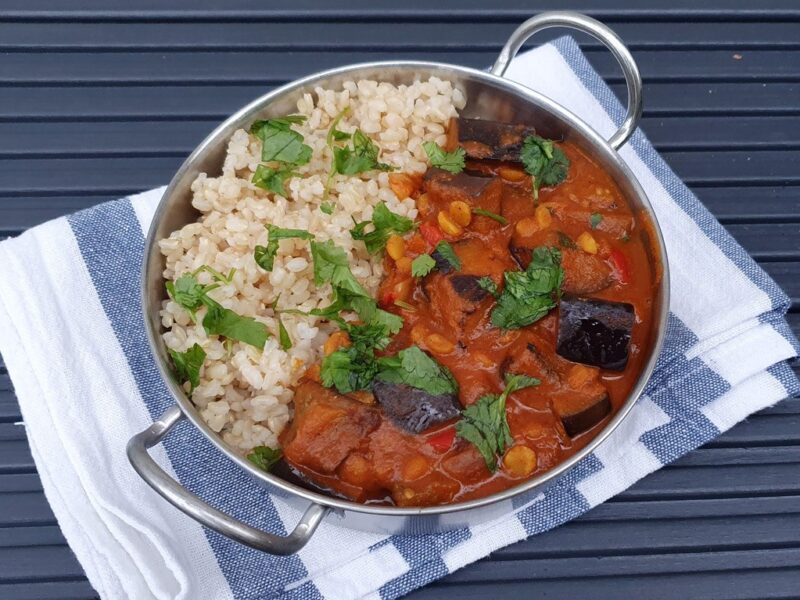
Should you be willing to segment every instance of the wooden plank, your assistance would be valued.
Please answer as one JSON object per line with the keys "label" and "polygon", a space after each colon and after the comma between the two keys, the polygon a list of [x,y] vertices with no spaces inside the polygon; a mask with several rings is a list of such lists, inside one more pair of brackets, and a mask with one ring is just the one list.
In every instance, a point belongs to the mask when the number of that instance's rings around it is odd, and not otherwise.
{"label": "wooden plank", "polygon": [[[254,84],[196,85],[175,85],[168,83],[158,86],[139,85],[115,86],[111,83],[107,86],[22,86],[6,87],[0,98],[0,120],[41,122],[68,119],[92,120],[127,119],[145,120],[204,119],[219,123],[236,110],[275,87],[259,82]],[[800,111],[796,103],[786,100],[800,93],[800,83],[682,83],[678,94],[674,84],[647,83],[644,89],[644,116],[703,116],[726,115],[751,117],[757,115],[797,115]],[[620,98],[625,94],[624,86],[614,84],[613,88]]]}
{"label": "wooden plank", "polygon": [[561,579],[534,581],[524,579],[524,572],[518,582],[502,582],[449,584],[446,578],[443,583],[436,583],[406,596],[407,600],[438,600],[442,598],[451,598],[461,600],[484,600],[488,597],[507,598],[526,598],[539,597],[568,599],[590,597],[594,600],[617,600],[621,598],[641,598],[644,590],[648,600],[673,600],[677,598],[714,598],[720,600],[738,600],[796,598],[800,569],[783,569],[745,570],[721,574],[717,572],[619,577],[613,574],[586,580],[575,577]]}
{"label": "wooden plank", "polygon": [[[367,27],[359,21],[339,21],[335,23],[314,21],[287,26],[279,21],[249,22],[218,22],[210,25],[204,22],[116,22],[78,21],[67,27],[55,22],[0,22],[0,51],[82,50],[87,49],[155,51],[180,49],[194,51],[200,38],[204,48],[222,51],[253,49],[372,49],[376,48],[451,49],[481,49],[499,51],[512,30],[508,23],[492,22],[481,23],[480,36],[473,36],[474,24],[466,22],[447,23],[447,28],[432,19],[402,28],[402,36],[396,23],[377,22]],[[659,22],[629,22],[613,18],[605,21],[632,49],[697,48],[797,48],[798,42],[796,24],[788,22],[774,22],[766,28],[763,23],[743,22],[681,22],[681,36]],[[599,48],[600,44],[588,37],[578,35],[583,48]],[[535,41],[541,44],[560,33],[543,32]],[[298,39],[297,28],[302,28],[303,36]]]}
{"label": "wooden plank", "polygon": [[765,224],[744,224],[734,223],[725,227],[747,251],[758,260],[800,260],[800,238],[797,223]]}
{"label": "wooden plank", "polygon": [[0,527],[0,548],[28,547],[43,546],[68,546],[61,531],[57,525],[36,525],[34,526]]}
{"label": "wooden plank", "polygon": [[41,546],[8,548],[0,547],[0,563],[4,564],[4,569],[0,571],[0,583],[22,582],[53,579],[84,579],[83,570],[71,550],[67,546],[59,545],[57,546]]}
{"label": "wooden plank", "polygon": [[22,583],[0,584],[0,597],[17,600],[95,600],[98,596],[85,578],[73,581],[33,581]]}
{"label": "wooden plank", "polygon": [[[202,50],[191,52],[136,53],[70,52],[8,53],[0,67],[0,82],[8,85],[94,84],[144,84],[153,85],[161,83],[203,85],[258,83],[282,83],[319,70],[366,61],[405,59],[456,63],[482,69],[493,63],[496,53],[481,51],[460,52],[405,50],[396,53],[381,49],[373,52],[359,51],[304,52],[293,50],[276,52],[213,52]],[[635,56],[646,82],[774,81],[797,82],[800,78],[800,53],[766,50],[750,50],[745,58],[737,60],[729,50],[711,50],[699,52],[671,50],[662,51],[639,50]],[[587,56],[602,77],[610,81],[622,81],[615,60],[604,51],[588,49]],[[268,72],[261,68],[261,64],[271,64]]]}

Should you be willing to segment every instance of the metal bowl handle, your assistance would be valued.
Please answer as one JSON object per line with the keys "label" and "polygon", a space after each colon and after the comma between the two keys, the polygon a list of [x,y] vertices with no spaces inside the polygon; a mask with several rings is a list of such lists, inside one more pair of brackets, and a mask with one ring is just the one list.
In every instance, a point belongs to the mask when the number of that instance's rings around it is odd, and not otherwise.
{"label": "metal bowl handle", "polygon": [[131,438],[127,446],[127,455],[134,469],[154,490],[174,506],[203,525],[246,546],[272,554],[287,555],[297,552],[307,543],[329,509],[313,502],[304,513],[295,529],[285,537],[265,532],[244,523],[209,505],[169,476],[152,458],[147,450],[159,443],[184,416],[180,408],[176,405],[167,410],[161,417],[146,429]]}
{"label": "metal bowl handle", "polygon": [[499,55],[491,71],[494,75],[503,76],[510,63],[526,40],[534,34],[542,30],[553,27],[564,27],[576,29],[592,36],[605,45],[615,57],[621,66],[627,85],[627,101],[628,107],[626,117],[617,131],[608,141],[615,150],[620,148],[630,137],[638,125],[642,112],[642,80],[636,63],[621,39],[608,27],[594,19],[579,13],[568,11],[555,11],[542,13],[527,20],[514,31]]}

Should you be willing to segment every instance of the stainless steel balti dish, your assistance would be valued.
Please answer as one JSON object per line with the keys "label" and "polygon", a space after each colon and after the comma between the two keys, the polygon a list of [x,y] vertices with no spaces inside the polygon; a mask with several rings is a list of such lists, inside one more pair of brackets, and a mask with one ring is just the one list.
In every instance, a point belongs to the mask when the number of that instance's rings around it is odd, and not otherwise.
{"label": "stainless steel balti dish", "polygon": [[[142,302],[151,350],[176,403],[155,422],[130,440],[128,447],[130,462],[143,479],[169,502],[200,523],[243,544],[274,554],[296,553],[310,538],[324,517],[341,526],[387,533],[428,533],[471,525],[512,512],[512,507],[534,497],[602,443],[628,414],[640,395],[652,373],[664,336],[668,312],[669,281],[666,252],[655,214],[641,186],[617,153],[637,127],[642,108],[640,74],[628,50],[610,29],[589,17],[570,12],[549,12],[529,19],[514,32],[489,72],[450,64],[406,61],[375,62],[346,66],[307,76],[260,97],[228,118],[198,146],[176,173],[160,202],[147,238],[142,276]],[[166,349],[162,340],[159,310],[165,296],[163,276],[164,262],[156,242],[198,217],[191,205],[191,183],[199,173],[219,173],[228,140],[236,129],[249,126],[254,119],[291,113],[302,94],[320,86],[336,90],[344,80],[373,79],[398,84],[432,76],[446,79],[462,89],[470,100],[462,116],[524,123],[547,135],[568,140],[588,153],[610,175],[632,208],[652,223],[650,244],[653,264],[660,266],[661,275],[655,301],[652,340],[643,368],[628,399],[597,436],[573,456],[543,474],[493,496],[456,504],[419,508],[360,504],[308,491],[261,470],[226,445],[218,434],[211,430],[171,373]],[[600,40],[620,62],[627,84],[628,108],[626,117],[615,134],[607,140],[562,106],[534,91],[502,77],[514,56],[531,34],[555,26],[577,29]],[[306,511],[293,531],[285,537],[253,528],[207,504],[165,473],[148,454],[148,449],[159,443],[182,418],[187,418],[226,456],[272,493],[282,496]]]}

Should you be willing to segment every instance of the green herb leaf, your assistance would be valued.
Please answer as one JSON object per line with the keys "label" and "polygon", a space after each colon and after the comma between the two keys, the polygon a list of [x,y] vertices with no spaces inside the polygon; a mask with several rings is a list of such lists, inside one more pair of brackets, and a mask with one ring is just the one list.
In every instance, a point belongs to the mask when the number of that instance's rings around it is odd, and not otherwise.
{"label": "green herb leaf", "polygon": [[418,256],[412,261],[411,268],[412,275],[416,277],[423,277],[430,273],[436,267],[436,262],[429,254],[423,254]]}
{"label": "green herb leaf", "polygon": [[225,308],[215,301],[206,296],[203,302],[208,310],[203,320],[203,327],[208,335],[219,335],[249,344],[262,350],[270,335],[265,325],[250,317],[241,316],[229,309]]}
{"label": "green herb leaf", "polygon": [[268,242],[267,246],[257,245],[254,250],[254,259],[257,265],[266,271],[272,271],[275,257],[279,248],[279,240],[292,238],[309,240],[314,238],[313,234],[305,230],[281,228],[267,223],[266,228],[268,232]]}
{"label": "green herb leaf", "polygon": [[264,471],[268,471],[282,458],[282,451],[279,449],[275,449],[265,446],[257,446],[251,450],[251,452],[247,454],[246,458],[251,462]]}
{"label": "green herb leaf", "polygon": [[559,244],[562,248],[569,249],[573,249],[577,248],[577,244],[566,234],[560,231],[559,230],[558,235]]}
{"label": "green herb leaf", "polygon": [[437,362],[417,346],[411,346],[390,357],[383,357],[378,360],[379,370],[376,377],[386,382],[403,384],[423,390],[433,395],[454,394],[458,391],[457,383],[448,369]]}
{"label": "green herb leaf", "polygon": [[525,138],[520,154],[521,159],[524,165],[526,172],[534,177],[533,184],[534,198],[538,199],[538,191],[543,186],[556,186],[565,180],[571,163],[564,153],[553,141],[533,135]]}
{"label": "green herb leaf", "polygon": [[545,316],[556,304],[564,274],[560,265],[561,257],[560,251],[556,248],[538,247],[533,252],[532,260],[525,272],[511,271],[504,273],[505,286],[491,314],[491,321],[495,326],[505,329],[517,329],[528,325]]}
{"label": "green herb leaf", "polygon": [[498,286],[491,278],[487,276],[483,276],[477,282],[480,287],[496,298],[499,296]]}
{"label": "green herb leaf", "polygon": [[338,125],[342,118],[343,118],[350,113],[350,107],[348,106],[335,116],[329,128],[326,138],[327,145],[332,148],[334,141],[342,141],[350,139],[353,136],[349,133],[338,130]]}
{"label": "green herb leaf", "polygon": [[590,219],[590,226],[592,229],[596,229],[597,227],[603,219],[603,218],[602,214],[596,212],[591,214]]}
{"label": "green herb leaf", "polygon": [[303,143],[304,139],[301,134],[291,129],[291,125],[304,122],[305,118],[299,115],[292,115],[288,117],[258,121],[251,126],[251,132],[262,141],[262,152],[261,161],[266,162],[274,161],[284,163],[288,165],[299,166],[306,164],[310,161],[312,151],[311,147]]}
{"label": "green herb leaf", "polygon": [[432,166],[442,169],[454,174],[462,172],[465,166],[465,150],[460,147],[451,152],[447,152],[441,147],[433,141],[423,142],[423,147],[430,161]]}
{"label": "green herb leaf", "polygon": [[286,328],[279,314],[276,313],[276,319],[278,324],[279,336],[279,341],[281,346],[284,351],[287,351],[292,348],[292,341]]}
{"label": "green herb leaf", "polygon": [[329,215],[333,214],[334,208],[333,204],[330,202],[322,202],[319,207],[319,210],[325,214]]}
{"label": "green herb leaf", "polygon": [[378,370],[378,364],[375,355],[375,350],[383,350],[388,346],[390,339],[385,328],[380,324],[375,323],[364,325],[348,325],[344,327],[350,339],[351,345],[337,350],[324,358],[321,367],[321,377],[323,385],[327,387],[334,387],[341,393],[348,393],[369,388]]}
{"label": "green herb leaf", "polygon": [[206,357],[206,352],[196,343],[185,352],[178,352],[171,349],[167,350],[172,358],[177,376],[181,382],[190,382],[190,394],[200,384],[200,371]]}
{"label": "green herb leaf", "polygon": [[434,252],[438,253],[438,255],[449,263],[455,271],[461,270],[461,261],[455,253],[450,243],[445,240],[441,240],[437,245]]}
{"label": "green herb leaf", "polygon": [[[360,240],[364,242],[369,254],[375,254],[383,250],[388,239],[393,233],[402,234],[412,230],[414,226],[413,221],[390,211],[383,201],[374,208],[372,221],[364,221],[356,223],[354,228],[350,230],[351,236],[354,240]],[[373,229],[367,233],[366,227],[373,224]]]}
{"label": "green herb leaf", "polygon": [[204,288],[199,283],[194,275],[186,273],[182,275],[174,282],[167,282],[166,287],[169,295],[174,301],[188,311],[194,316],[195,311],[201,307],[204,294]]}
{"label": "green herb leaf", "polygon": [[378,161],[379,147],[365,134],[360,129],[356,129],[352,136],[352,146],[338,147],[333,148],[334,159],[333,164],[333,170],[337,173],[344,175],[353,175],[372,170],[390,171],[394,169],[392,166]]}
{"label": "green herb leaf", "polygon": [[473,214],[487,217],[492,219],[496,221],[502,225],[507,225],[508,221],[505,217],[482,208],[477,207],[472,209]]}
{"label": "green herb leaf", "polygon": [[356,295],[369,297],[368,293],[355,278],[350,270],[347,254],[343,249],[335,245],[332,241],[322,242],[311,242],[311,251],[314,264],[314,278],[316,286],[329,282],[336,288],[340,288]]}
{"label": "green herb leaf", "polygon": [[456,432],[458,436],[473,444],[483,457],[488,469],[493,473],[497,468],[499,458],[513,442],[507,419],[506,408],[507,399],[510,394],[522,388],[536,385],[540,383],[537,379],[523,375],[512,375],[506,378],[506,386],[501,394],[488,394],[481,397],[474,403],[464,409],[461,420],[456,424]]}
{"label": "green herb leaf", "polygon": [[297,175],[292,166],[286,166],[279,168],[274,168],[263,165],[259,165],[256,170],[251,181],[256,186],[288,198],[288,194],[284,186],[288,179]]}

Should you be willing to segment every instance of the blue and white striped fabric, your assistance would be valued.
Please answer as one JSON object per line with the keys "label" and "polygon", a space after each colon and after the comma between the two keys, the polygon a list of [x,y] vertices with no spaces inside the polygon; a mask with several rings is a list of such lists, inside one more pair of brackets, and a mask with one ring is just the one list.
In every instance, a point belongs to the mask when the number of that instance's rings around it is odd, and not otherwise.
{"label": "blue and white striped fabric", "polygon": [[[640,132],[620,152],[651,198],[664,232],[670,260],[673,296],[666,345],[651,383],[625,423],[595,452],[541,496],[493,522],[444,534],[423,536],[387,536],[344,530],[329,516],[307,547],[296,556],[277,558],[241,546],[204,529],[166,504],[133,473],[123,451],[127,439],[161,414],[172,402],[149,352],[140,315],[138,280],[145,233],[162,190],[155,190],[52,221],[0,245],[0,347],[16,389],[36,464],[46,493],[65,536],[102,598],[248,599],[253,598],[395,598],[478,559],[496,549],[564,523],[629,487],[637,480],[704,443],[752,413],[799,391],[798,383],[785,361],[797,354],[797,345],[783,317],[790,301],[675,176]],[[226,512],[266,530],[285,533],[299,518],[298,512],[258,486],[210,445],[198,431],[184,422],[153,454],[166,470],[192,490]],[[517,58],[508,75],[563,104],[608,137],[625,112],[570,39],[565,38]]]}

